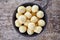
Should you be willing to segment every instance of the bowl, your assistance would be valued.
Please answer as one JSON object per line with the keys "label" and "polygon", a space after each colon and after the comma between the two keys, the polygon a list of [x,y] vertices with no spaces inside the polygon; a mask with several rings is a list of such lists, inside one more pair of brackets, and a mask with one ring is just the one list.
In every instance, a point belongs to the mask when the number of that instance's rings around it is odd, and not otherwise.
{"label": "bowl", "polygon": [[[43,10],[43,8],[38,4],[31,2],[27,2],[29,3],[24,3],[18,6],[15,11],[14,11],[12,20],[13,24],[13,25],[15,29],[19,34],[24,36],[27,37],[31,37],[36,36],[40,34],[44,31],[45,28],[47,23],[47,16],[45,12],[45,10]],[[16,16],[17,10],[19,6],[26,6],[24,7],[29,6],[33,6],[34,5],[38,5],[39,6],[39,10],[42,10],[44,13],[44,17],[41,19],[45,20],[46,24],[45,25],[42,29],[43,29],[41,32],[41,33],[37,34],[38,33],[34,33],[33,35],[28,35],[27,32],[23,33],[21,33],[19,32],[19,28],[15,26],[15,20],[17,19]]]}

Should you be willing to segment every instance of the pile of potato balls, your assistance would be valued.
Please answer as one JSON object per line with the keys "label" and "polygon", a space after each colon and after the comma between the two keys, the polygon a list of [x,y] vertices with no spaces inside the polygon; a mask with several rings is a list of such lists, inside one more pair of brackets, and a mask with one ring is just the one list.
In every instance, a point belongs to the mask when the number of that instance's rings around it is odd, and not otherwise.
{"label": "pile of potato balls", "polygon": [[22,33],[28,32],[26,33],[29,35],[33,35],[35,31],[35,33],[40,33],[42,31],[42,27],[45,25],[45,21],[42,19],[44,16],[44,12],[41,10],[39,10],[39,6],[38,5],[34,5],[32,6],[28,6],[26,7],[22,6],[18,7],[16,15],[17,20],[16,18],[15,23],[16,27],[19,27],[19,31]]}

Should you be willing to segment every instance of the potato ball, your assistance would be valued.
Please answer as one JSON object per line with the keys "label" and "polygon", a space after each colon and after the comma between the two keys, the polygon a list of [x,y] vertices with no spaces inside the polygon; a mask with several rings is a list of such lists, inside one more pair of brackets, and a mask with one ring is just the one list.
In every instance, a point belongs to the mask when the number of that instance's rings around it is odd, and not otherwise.
{"label": "potato ball", "polygon": [[20,32],[23,33],[27,31],[27,30],[26,26],[20,26],[19,29]]}
{"label": "potato ball", "polygon": [[32,30],[34,30],[35,26],[35,23],[32,23],[32,22],[28,24],[28,28]]}
{"label": "potato ball", "polygon": [[36,16],[32,16],[31,21],[32,22],[36,23],[38,20],[38,18]]}
{"label": "potato ball", "polygon": [[33,5],[32,8],[32,12],[34,12],[34,13],[38,11],[39,9],[40,8],[36,5]]}
{"label": "potato ball", "polygon": [[31,12],[32,11],[32,7],[31,6],[27,6],[26,9],[26,11]]}
{"label": "potato ball", "polygon": [[31,18],[32,16],[33,15],[29,12],[26,12],[25,15],[27,18]]}
{"label": "potato ball", "polygon": [[35,33],[40,33],[42,31],[42,27],[40,26],[36,26],[34,30]]}
{"label": "potato ball", "polygon": [[22,24],[24,24],[26,20],[26,17],[24,15],[20,15],[18,18],[19,22]]}
{"label": "potato ball", "polygon": [[38,11],[36,15],[38,18],[43,18],[44,16],[44,12],[42,11]]}
{"label": "potato ball", "polygon": [[22,13],[16,13],[16,18],[18,18],[21,14]]}
{"label": "potato ball", "polygon": [[27,27],[30,22],[30,20],[28,20],[24,23],[25,27],[26,25]]}
{"label": "potato ball", "polygon": [[24,6],[22,6],[18,7],[18,11],[17,9],[18,13],[25,13],[25,9],[26,10]]}
{"label": "potato ball", "polygon": [[40,26],[44,26],[45,25],[45,21],[42,19],[41,18],[38,22],[39,27]]}
{"label": "potato ball", "polygon": [[21,25],[17,19],[15,22],[16,27],[19,27]]}
{"label": "potato ball", "polygon": [[27,31],[28,35],[31,35],[35,32],[33,30],[29,29]]}

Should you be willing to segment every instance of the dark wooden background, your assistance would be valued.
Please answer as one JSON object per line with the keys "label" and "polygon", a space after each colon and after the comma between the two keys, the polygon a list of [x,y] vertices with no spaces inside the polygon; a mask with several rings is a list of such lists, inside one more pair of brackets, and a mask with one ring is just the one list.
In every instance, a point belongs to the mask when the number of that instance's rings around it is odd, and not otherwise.
{"label": "dark wooden background", "polygon": [[31,2],[35,0],[0,0],[0,40],[60,40],[60,0],[49,0],[48,7],[45,11],[46,11],[48,19],[47,25],[44,31],[39,35],[35,37],[27,37],[21,36],[21,35],[17,33],[12,24],[12,16],[14,12],[14,11],[18,5],[19,5],[24,2],[29,2],[30,1]]}

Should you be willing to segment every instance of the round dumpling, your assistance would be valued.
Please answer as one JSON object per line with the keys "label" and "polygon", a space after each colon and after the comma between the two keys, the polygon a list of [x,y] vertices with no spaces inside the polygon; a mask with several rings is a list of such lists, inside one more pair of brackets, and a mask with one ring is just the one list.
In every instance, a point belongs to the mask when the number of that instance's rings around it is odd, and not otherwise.
{"label": "round dumpling", "polygon": [[26,17],[24,15],[20,15],[18,18],[18,19],[20,23],[20,24],[24,24],[26,20]]}
{"label": "round dumpling", "polygon": [[39,9],[40,8],[36,5],[33,5],[32,8],[32,12],[34,12],[34,13],[38,11]]}
{"label": "round dumpling", "polygon": [[38,11],[36,15],[38,18],[43,18],[44,16],[44,12],[42,11]]}
{"label": "round dumpling", "polygon": [[26,25],[27,27],[30,22],[30,20],[28,20],[24,23],[25,27]]}
{"label": "round dumpling", "polygon": [[27,31],[28,35],[31,35],[35,32],[33,30],[29,29]]}
{"label": "round dumpling", "polygon": [[15,22],[16,27],[19,27],[21,25],[17,19]]}
{"label": "round dumpling", "polygon": [[42,19],[41,18],[38,22],[39,27],[40,26],[44,26],[45,25],[45,21]]}
{"label": "round dumpling", "polygon": [[17,9],[18,13],[25,13],[25,9],[26,10],[24,6],[22,6],[18,7],[18,11]]}
{"label": "round dumpling", "polygon": [[31,19],[31,23],[32,22],[36,23],[38,20],[39,19],[35,16],[34,15]]}
{"label": "round dumpling", "polygon": [[22,13],[16,13],[16,18],[18,18],[21,14]]}
{"label": "round dumpling", "polygon": [[42,27],[40,26],[36,26],[34,30],[35,33],[40,33],[42,31]]}
{"label": "round dumpling", "polygon": [[29,12],[26,12],[25,15],[27,18],[31,18],[32,16],[33,15]]}
{"label": "round dumpling", "polygon": [[21,33],[25,33],[27,31],[27,27],[25,26],[21,26],[20,25],[19,30]]}
{"label": "round dumpling", "polygon": [[32,30],[34,30],[35,26],[35,23],[32,23],[32,22],[28,24],[28,28]]}
{"label": "round dumpling", "polygon": [[31,12],[32,11],[32,7],[31,6],[27,6],[26,9],[26,11]]}

